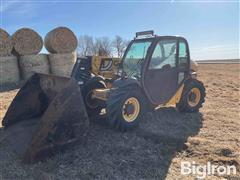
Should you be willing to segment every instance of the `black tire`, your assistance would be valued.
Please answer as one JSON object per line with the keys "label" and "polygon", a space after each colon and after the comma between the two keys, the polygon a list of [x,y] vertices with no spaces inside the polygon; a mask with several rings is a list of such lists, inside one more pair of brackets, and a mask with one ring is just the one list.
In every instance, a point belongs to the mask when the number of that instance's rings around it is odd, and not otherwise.
{"label": "black tire", "polygon": [[[186,81],[182,94],[181,98],[179,102],[176,106],[179,111],[182,112],[198,112],[199,110],[202,106],[205,101],[205,95],[206,97],[205,88],[202,82],[196,79],[190,79]],[[193,88],[199,89],[200,97],[198,101],[193,104],[195,105],[189,105],[191,104],[190,99],[189,101]]]}
{"label": "black tire", "polygon": [[[146,110],[145,104],[146,100],[144,94],[142,93],[140,89],[134,86],[130,86],[126,87],[123,87],[113,91],[110,95],[109,99],[107,101],[107,106],[106,110],[107,114],[107,122],[110,126],[122,131],[130,130],[131,129],[137,126],[143,117],[144,113]],[[125,102],[130,98],[136,98],[139,103],[140,110],[137,116],[133,121],[129,122],[124,119],[123,110]]]}
{"label": "black tire", "polygon": [[106,88],[106,86],[103,79],[100,77],[95,77],[86,82],[86,83],[82,89],[82,94],[86,108],[87,112],[89,117],[93,117],[99,115],[103,107],[102,103],[99,103],[99,100],[95,99],[89,99],[91,95],[91,92],[95,89],[102,88]]}

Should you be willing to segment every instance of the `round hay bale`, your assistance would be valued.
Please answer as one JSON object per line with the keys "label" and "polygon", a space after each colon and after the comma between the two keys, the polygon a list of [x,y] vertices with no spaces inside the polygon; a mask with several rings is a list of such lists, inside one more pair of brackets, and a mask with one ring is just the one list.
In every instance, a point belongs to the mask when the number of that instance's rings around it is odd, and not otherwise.
{"label": "round hay bale", "polygon": [[4,30],[0,28],[0,56],[7,56],[11,55],[12,50],[13,46],[11,38],[9,34]]}
{"label": "round hay bale", "polygon": [[44,44],[47,50],[51,53],[70,53],[75,51],[78,43],[77,38],[73,32],[68,28],[64,27],[58,27],[49,32],[46,36],[44,40]]}
{"label": "round hay bale", "polygon": [[59,54],[49,54],[49,58],[50,68],[51,73],[58,76],[63,76],[70,77],[71,75],[72,70],[77,58],[77,53],[75,52],[71,53]]}
{"label": "round hay bale", "polygon": [[38,33],[31,29],[27,28],[22,28],[18,30],[13,34],[12,39],[14,50],[18,55],[29,55],[38,54],[41,50],[43,46],[43,41],[41,37]]}
{"label": "round hay bale", "polygon": [[49,74],[50,70],[49,71],[49,66],[48,59],[46,54],[40,54],[36,55],[30,55],[20,56],[19,60],[20,70],[22,77],[22,78],[26,80],[27,79],[33,75],[35,73],[40,73]]}
{"label": "round hay bale", "polygon": [[4,85],[15,85],[19,83],[20,79],[18,64],[17,57],[13,56],[6,56],[4,57],[0,57],[0,82],[1,86]]}

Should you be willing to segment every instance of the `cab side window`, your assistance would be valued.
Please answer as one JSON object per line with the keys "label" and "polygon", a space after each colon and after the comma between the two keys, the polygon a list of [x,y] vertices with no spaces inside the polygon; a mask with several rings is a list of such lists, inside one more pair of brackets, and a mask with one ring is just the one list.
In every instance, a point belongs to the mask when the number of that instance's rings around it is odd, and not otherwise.
{"label": "cab side window", "polygon": [[154,51],[149,65],[149,69],[170,69],[174,67],[176,67],[176,44],[177,44],[176,40],[161,40],[156,46]]}
{"label": "cab side window", "polygon": [[186,43],[183,41],[179,41],[179,67],[182,68],[186,68],[187,66],[187,65],[188,61],[187,63],[188,58],[187,47]]}

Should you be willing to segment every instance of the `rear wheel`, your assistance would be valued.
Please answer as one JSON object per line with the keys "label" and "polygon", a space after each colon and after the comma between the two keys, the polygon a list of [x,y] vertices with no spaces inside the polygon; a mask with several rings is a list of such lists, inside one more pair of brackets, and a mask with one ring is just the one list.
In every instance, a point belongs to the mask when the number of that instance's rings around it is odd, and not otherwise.
{"label": "rear wheel", "polygon": [[185,84],[181,98],[179,103],[176,105],[179,111],[184,112],[198,112],[205,100],[205,96],[206,96],[205,92],[205,88],[202,82],[199,81],[195,79],[189,79]]}
{"label": "rear wheel", "polygon": [[110,96],[107,102],[107,114],[108,118],[107,121],[111,126],[123,131],[131,129],[138,125],[138,124],[141,120],[143,116],[144,111],[146,110],[144,102],[144,96],[141,92],[140,90],[135,87],[127,87],[123,88],[120,88],[116,90]]}
{"label": "rear wheel", "polygon": [[95,98],[92,98],[92,94],[94,89],[105,88],[106,88],[106,86],[102,78],[98,77],[95,77],[86,82],[86,83],[83,88],[82,93],[87,112],[89,117],[93,117],[100,114],[101,111],[103,107],[101,102],[98,101],[101,101]]}

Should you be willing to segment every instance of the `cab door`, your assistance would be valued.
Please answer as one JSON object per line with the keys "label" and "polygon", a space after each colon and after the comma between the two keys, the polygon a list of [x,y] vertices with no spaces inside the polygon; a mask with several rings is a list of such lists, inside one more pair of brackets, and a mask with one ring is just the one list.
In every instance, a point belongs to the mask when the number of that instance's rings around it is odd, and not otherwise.
{"label": "cab door", "polygon": [[[153,104],[157,105],[166,103],[176,93],[186,76],[186,72],[185,74],[187,63],[187,52],[181,59],[179,56],[179,47],[185,47],[181,45],[179,46],[180,41],[176,38],[172,39],[163,39],[158,41],[156,45],[150,58],[149,63],[145,72],[144,85],[145,90],[147,95]],[[181,52],[183,54],[182,49]]]}

